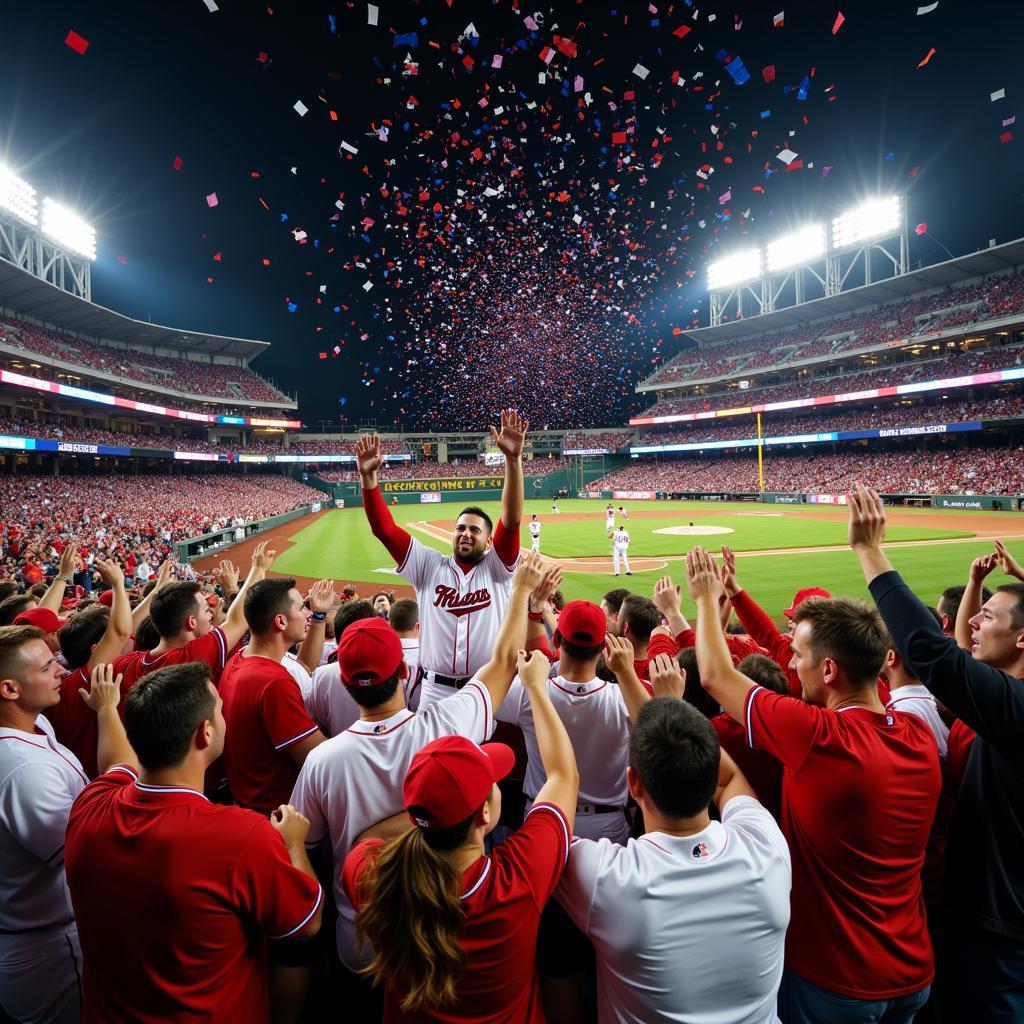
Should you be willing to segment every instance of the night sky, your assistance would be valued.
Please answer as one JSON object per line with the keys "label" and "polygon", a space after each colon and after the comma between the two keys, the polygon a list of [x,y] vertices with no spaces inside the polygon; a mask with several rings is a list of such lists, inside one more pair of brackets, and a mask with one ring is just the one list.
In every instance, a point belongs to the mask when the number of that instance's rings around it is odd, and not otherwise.
{"label": "night sky", "polygon": [[[707,323],[705,263],[743,243],[762,243],[811,218],[828,218],[870,194],[897,191],[911,199],[912,264],[932,262],[1024,235],[1024,187],[1018,167],[1024,137],[1013,122],[1021,95],[1022,5],[992,2],[914,2],[692,4],[597,1],[554,4],[431,0],[382,3],[374,26],[366,3],[222,4],[212,13],[203,1],[5,4],[0,12],[5,67],[0,92],[0,158],[38,190],[73,205],[98,231],[93,300],[143,320],[272,342],[253,367],[299,397],[302,419],[482,429],[505,404],[522,406],[537,427],[615,425],[644,403],[632,386],[680,346],[679,330]],[[82,54],[64,42],[71,29],[90,44]]]}

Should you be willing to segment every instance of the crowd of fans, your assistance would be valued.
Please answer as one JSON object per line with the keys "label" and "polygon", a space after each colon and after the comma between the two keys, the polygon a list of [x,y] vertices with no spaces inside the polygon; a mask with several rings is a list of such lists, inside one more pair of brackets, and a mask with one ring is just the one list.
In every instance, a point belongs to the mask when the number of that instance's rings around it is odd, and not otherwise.
{"label": "crowd of fans", "polygon": [[[501,468],[488,467],[482,460],[453,460],[445,463],[426,461],[406,463],[388,463],[380,470],[383,481],[396,480],[421,480],[500,476]],[[524,473],[529,476],[543,476],[566,468],[568,464],[565,459],[536,458],[524,461]],[[359,482],[359,472],[354,469],[328,470],[317,474],[326,482],[345,483]]]}
{"label": "crowd of fans", "polygon": [[634,431],[621,430],[617,431],[595,432],[582,433],[578,432],[570,432],[566,434],[564,442],[564,449],[589,449],[606,448],[612,450],[628,447],[634,435]]}
{"label": "crowd of fans", "polygon": [[289,398],[247,367],[187,359],[153,355],[137,350],[123,350],[95,343],[54,330],[48,330],[23,322],[0,322],[0,341],[25,351],[26,357],[38,357],[39,362],[54,359],[85,369],[102,372],[124,380],[137,381],[161,389],[190,395],[242,399],[263,402],[289,402]]}
{"label": "crowd of fans", "polygon": [[888,387],[916,382],[980,374],[993,370],[1019,366],[1024,356],[1024,349],[1020,346],[1007,346],[996,349],[978,348],[956,354],[885,366],[870,370],[856,370],[805,378],[797,382],[746,389],[731,388],[727,391],[696,397],[682,397],[660,400],[639,415],[646,416],[661,416],[703,412],[720,409],[802,399]]}
{"label": "crowd of fans", "polygon": [[945,329],[1001,318],[1024,310],[1024,274],[1016,273],[961,287],[953,287],[916,300],[906,301],[778,333],[731,342],[727,345],[684,351],[656,371],[645,383],[665,383],[681,380],[703,380],[740,372],[866,349],[895,339],[916,337]]}
{"label": "crowd of fans", "polygon": [[[849,449],[823,450],[825,445],[793,451],[767,448],[764,459],[764,489],[770,492],[845,493],[860,481],[886,494],[1024,494],[1024,449],[1012,447],[930,450],[926,452]],[[587,485],[589,490],[632,490],[657,492],[736,493],[758,492],[758,466],[751,454],[723,454],[712,458],[640,459]]]}

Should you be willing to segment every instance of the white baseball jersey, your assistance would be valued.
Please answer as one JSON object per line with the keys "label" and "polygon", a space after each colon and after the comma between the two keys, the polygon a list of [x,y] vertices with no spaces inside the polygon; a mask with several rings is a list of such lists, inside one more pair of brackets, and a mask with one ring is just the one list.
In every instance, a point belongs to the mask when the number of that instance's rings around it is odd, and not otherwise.
{"label": "white baseball jersey", "polygon": [[[587,682],[571,682],[558,675],[548,681],[548,692],[556,712],[566,728],[576,754],[579,776],[578,804],[582,808],[595,805],[625,808],[628,796],[626,769],[628,765],[630,724],[627,710],[619,688],[596,677]],[[529,800],[534,799],[546,781],[528,693],[518,677],[513,682],[506,698],[496,713],[497,720],[517,725],[523,732],[528,759],[523,789]],[[608,838],[614,842],[625,843],[630,832],[624,813],[578,813],[574,827],[575,834],[593,839]]]}
{"label": "white baseball jersey", "polygon": [[538,521],[531,521],[528,526],[531,537],[535,539],[540,537],[541,531],[541,523]]}
{"label": "white baseball jersey", "polygon": [[494,724],[489,692],[484,685],[474,678],[461,690],[417,713],[405,709],[377,723],[357,719],[348,729],[316,747],[305,760],[289,802],[311,821],[306,843],[313,847],[329,834],[334,857],[333,891],[339,913],[336,928],[338,954],[345,966],[354,971],[367,960],[355,942],[355,913],[341,885],[341,869],[358,836],[370,826],[403,810],[403,782],[414,755],[428,743],[445,735],[460,735],[480,744],[489,738]]}
{"label": "white baseball jersey", "polygon": [[494,642],[508,607],[515,563],[506,567],[492,544],[480,561],[464,573],[452,554],[445,555],[411,538],[408,553],[396,570],[416,588],[420,615],[419,664],[425,672],[419,706],[424,707],[449,695],[451,688],[432,683],[431,674],[436,673],[448,677],[470,677],[490,659]]}
{"label": "white baseball jersey", "polygon": [[592,940],[597,956],[598,1022],[699,1021],[703,1024],[777,1024],[776,999],[783,971],[785,935],[790,915],[791,862],[786,840],[768,811],[751,797],[735,797],[726,804],[720,822],[713,821],[702,831],[683,838],[653,831],[623,846],[576,838],[555,896],[578,927]]}
{"label": "white baseball jersey", "polygon": [[615,533],[613,537],[613,544],[615,549],[622,551],[626,551],[630,544],[630,538],[625,529],[620,527]]}
{"label": "white baseball jersey", "polygon": [[615,516],[613,510],[606,510],[606,528],[614,528],[615,524]]}
{"label": "white baseball jersey", "polygon": [[[309,714],[325,734],[329,737],[342,733],[360,718],[359,706],[352,697],[347,687],[341,682],[339,665],[336,661],[319,667],[314,671],[309,689],[303,692],[303,700]],[[407,704],[412,705],[410,689],[416,678],[416,669],[410,663],[410,653],[406,650],[405,659],[411,673],[403,683]],[[403,649],[406,642],[403,638]]]}
{"label": "white baseball jersey", "polygon": [[949,728],[943,720],[938,711],[935,699],[925,686],[921,684],[899,686],[891,691],[890,700],[886,706],[888,710],[913,714],[921,718],[931,731],[936,741],[941,760],[947,759]]}

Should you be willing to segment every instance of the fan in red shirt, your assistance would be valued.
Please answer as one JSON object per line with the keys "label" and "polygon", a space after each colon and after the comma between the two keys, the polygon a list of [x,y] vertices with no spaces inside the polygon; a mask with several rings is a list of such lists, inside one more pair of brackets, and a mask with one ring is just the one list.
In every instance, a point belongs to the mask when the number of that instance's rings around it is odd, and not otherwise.
{"label": "fan in red shirt", "polygon": [[125,713],[127,736],[117,716],[118,686],[111,673],[88,696],[111,739],[100,758],[105,773],[86,787],[71,809],[64,860],[84,957],[82,1024],[153,1024],[245,1021],[249,1024],[270,1024],[266,938],[307,938],[319,931],[323,895],[306,855],[304,844],[309,822],[288,805],[278,808],[270,819],[240,808],[212,804],[201,794],[205,770],[222,751],[225,729],[220,700],[212,684],[208,666],[197,662],[152,672],[127,695]]}
{"label": "fan in red shirt", "polygon": [[546,692],[549,664],[538,652],[519,655],[519,677],[529,694],[546,781],[523,825],[488,856],[484,850],[484,838],[499,821],[501,797],[496,783],[510,771],[515,761],[511,749],[499,743],[479,746],[460,736],[441,737],[424,747],[412,761],[404,783],[404,804],[414,827],[385,844],[370,838],[354,848],[345,862],[343,884],[358,913],[357,926],[377,950],[368,970],[385,988],[385,1022],[469,1022],[503,1020],[542,1024],[544,1017],[535,958],[540,912],[552,893],[566,864],[575,811],[578,780],[571,742]]}
{"label": "fan in red shirt", "polygon": [[242,589],[237,595],[223,624],[213,629],[213,610],[197,582],[174,582],[159,590],[152,599],[149,616],[161,639],[157,647],[149,651],[135,651],[114,661],[115,672],[123,677],[122,687],[126,692],[144,675],[159,668],[200,660],[210,667],[213,680],[217,684],[231,652],[247,630],[243,609],[245,595],[249,587],[264,577],[276,554],[264,540],[253,550],[251,570]]}
{"label": "fan in red shirt", "polygon": [[781,826],[793,858],[792,917],[787,937],[786,968],[779,997],[779,1014],[785,1020],[861,1021],[869,1010],[880,1021],[887,1013],[909,1021],[926,1000],[935,969],[925,918],[921,872],[941,784],[937,747],[929,728],[916,716],[886,711],[877,694],[877,677],[888,647],[888,635],[876,610],[850,598],[808,598],[795,612],[791,647],[805,700],[771,693],[734,669],[715,614],[722,584],[710,555],[698,546],[687,557],[687,586],[698,607],[698,658],[702,683],[729,716],[746,727],[749,746],[770,751],[784,766]]}
{"label": "fan in red shirt", "polygon": [[281,663],[287,651],[306,637],[312,612],[305,607],[293,578],[272,578],[255,582],[244,596],[244,614],[251,633],[250,645],[232,657],[221,676],[219,687],[228,731],[224,760],[230,791],[240,805],[265,814],[289,799],[300,769],[310,751],[325,739],[305,708],[298,685]]}

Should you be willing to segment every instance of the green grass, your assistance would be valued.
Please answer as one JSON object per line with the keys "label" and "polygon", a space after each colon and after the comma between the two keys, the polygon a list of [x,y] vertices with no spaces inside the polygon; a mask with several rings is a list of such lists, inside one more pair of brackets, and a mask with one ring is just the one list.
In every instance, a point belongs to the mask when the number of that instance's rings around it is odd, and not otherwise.
{"label": "green grass", "polygon": [[[788,606],[796,588],[822,585],[836,593],[868,597],[856,557],[848,550],[743,557],[742,552],[786,548],[846,545],[846,522],[790,516],[793,507],[685,502],[628,502],[628,511],[656,510],[663,515],[629,522],[632,556],[662,556],[670,562],[665,570],[634,573],[631,579],[568,572],[562,589],[569,597],[597,600],[617,583],[628,583],[634,592],[649,593],[655,579],[664,572],[683,582],[682,555],[698,541],[713,549],[726,542],[737,550],[739,580],[773,616]],[[390,557],[369,531],[362,508],[329,512],[293,536],[293,544],[274,561],[273,572],[318,578],[325,577],[382,587],[397,580]],[[989,541],[943,545],[940,540],[971,536],[982,512],[956,513],[961,531],[939,530],[929,525],[930,509],[914,511],[920,525],[889,527],[888,540],[937,540],[934,545],[892,550],[891,559],[920,597],[933,603],[946,586],[964,581],[971,559],[992,549]],[[549,501],[526,501],[522,546],[530,547],[525,524],[533,511],[543,518],[542,551],[554,557],[609,556],[612,550],[604,526],[604,502],[572,500],[559,503],[563,514],[586,513],[588,521],[566,522],[552,516]],[[391,509],[400,525],[415,521],[453,522],[461,506],[455,503],[437,505],[402,505]],[[655,529],[688,523],[692,519],[695,524],[729,526],[735,533],[693,538],[653,533]],[[450,544],[413,531],[418,540],[441,551],[450,551]],[[781,517],[733,516],[732,511],[780,511]],[[498,502],[483,506],[495,521],[501,513]],[[800,512],[815,511],[805,505]]]}

